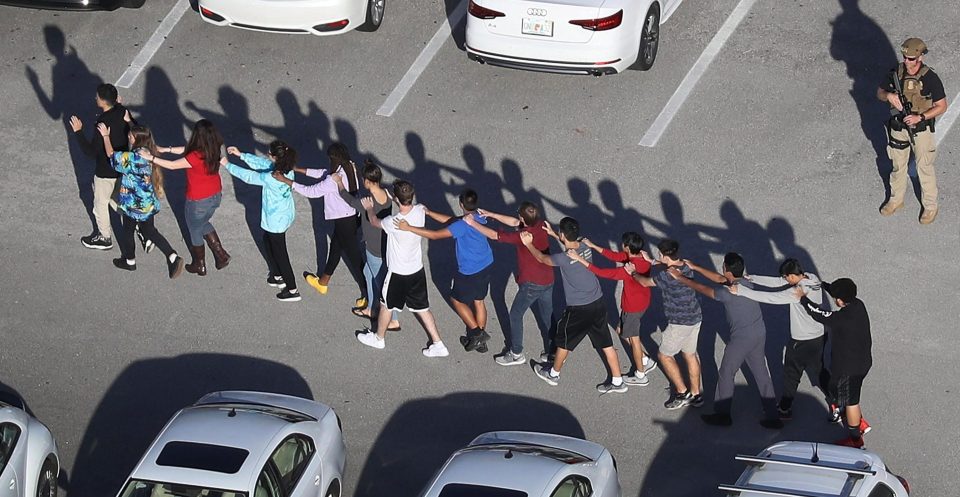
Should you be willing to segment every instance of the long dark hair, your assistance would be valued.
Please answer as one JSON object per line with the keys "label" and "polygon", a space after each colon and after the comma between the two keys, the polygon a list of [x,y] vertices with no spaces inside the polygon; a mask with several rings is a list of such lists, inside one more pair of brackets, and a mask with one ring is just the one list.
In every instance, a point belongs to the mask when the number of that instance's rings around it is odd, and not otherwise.
{"label": "long dark hair", "polygon": [[202,158],[208,174],[218,174],[220,165],[220,150],[224,142],[222,137],[212,122],[206,119],[200,119],[194,124],[193,131],[189,141],[185,149],[185,153],[198,152]]}
{"label": "long dark hair", "polygon": [[275,140],[269,144],[270,153],[274,158],[274,165],[275,169],[283,174],[286,174],[292,171],[297,162],[297,151],[291,147],[286,143],[280,140]]}
{"label": "long dark hair", "polygon": [[333,175],[341,166],[346,174],[347,180],[346,188],[349,193],[354,194],[358,191],[359,187],[356,169],[346,146],[338,142],[330,145],[327,150],[327,154],[329,159],[329,173]]}
{"label": "long dark hair", "polygon": [[[157,148],[151,131],[147,126],[136,125],[130,127],[130,133],[134,139],[131,145],[131,151],[135,151],[139,149],[146,149],[150,154],[154,156],[158,155]],[[163,198],[165,193],[162,168],[151,162],[151,181],[158,198]]]}

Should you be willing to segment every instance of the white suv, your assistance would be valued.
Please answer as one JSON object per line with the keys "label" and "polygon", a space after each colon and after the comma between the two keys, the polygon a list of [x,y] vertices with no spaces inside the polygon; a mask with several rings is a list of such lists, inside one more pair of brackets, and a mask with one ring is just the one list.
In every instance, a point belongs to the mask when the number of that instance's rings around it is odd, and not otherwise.
{"label": "white suv", "polygon": [[826,496],[849,497],[908,497],[909,485],[905,479],[890,472],[877,454],[859,449],[819,443],[790,441],[777,443],[763,450],[756,456],[737,456],[736,460],[747,462],[748,466],[734,485],[720,485],[719,489],[728,496],[751,497],[821,497]]}

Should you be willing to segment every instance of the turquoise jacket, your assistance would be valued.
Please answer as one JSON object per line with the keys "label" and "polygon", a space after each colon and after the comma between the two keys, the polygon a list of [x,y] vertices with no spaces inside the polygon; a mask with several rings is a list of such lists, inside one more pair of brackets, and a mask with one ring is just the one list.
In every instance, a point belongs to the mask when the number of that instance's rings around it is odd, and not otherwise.
{"label": "turquoise jacket", "polygon": [[[257,185],[262,186],[261,229],[271,233],[283,233],[292,225],[295,215],[295,210],[291,187],[273,178],[271,174],[275,165],[267,158],[243,152],[240,157],[242,161],[249,165],[250,169],[244,168],[231,163],[226,166],[231,175],[250,185]],[[295,178],[292,171],[285,175],[289,180]]]}

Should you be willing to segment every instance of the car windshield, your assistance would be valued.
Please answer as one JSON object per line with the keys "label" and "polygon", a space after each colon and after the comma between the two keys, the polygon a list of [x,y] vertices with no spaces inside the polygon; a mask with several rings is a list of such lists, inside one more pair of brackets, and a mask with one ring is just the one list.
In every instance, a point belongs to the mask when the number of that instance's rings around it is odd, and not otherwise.
{"label": "car windshield", "polygon": [[444,486],[438,497],[527,497],[527,493],[521,491],[496,487],[456,483],[452,483]]}
{"label": "car windshield", "polygon": [[122,497],[246,497],[247,493],[243,492],[215,489],[172,483],[145,481],[132,479],[127,484],[121,496]]}

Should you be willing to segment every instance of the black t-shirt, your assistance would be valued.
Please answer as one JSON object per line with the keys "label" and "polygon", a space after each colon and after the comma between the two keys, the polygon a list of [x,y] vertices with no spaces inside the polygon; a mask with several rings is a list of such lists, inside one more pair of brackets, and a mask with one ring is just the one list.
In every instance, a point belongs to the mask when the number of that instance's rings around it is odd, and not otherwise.
{"label": "black t-shirt", "polygon": [[[95,176],[102,178],[116,178],[120,175],[112,166],[106,154],[103,140],[95,126],[85,127],[75,134],[84,152],[96,161]],[[127,135],[129,131],[129,126],[124,120],[125,108],[120,104],[116,104],[110,109],[102,113],[96,120],[96,124],[105,123],[110,129],[110,141],[115,151],[128,151]],[[89,133],[90,139],[86,138]]]}
{"label": "black t-shirt", "polygon": [[[922,76],[919,79],[922,85],[921,95],[929,98],[934,102],[946,98],[945,90],[940,78],[933,70],[928,67],[929,70]],[[881,87],[889,92],[895,92],[894,79],[900,66],[899,63],[886,75]]]}

